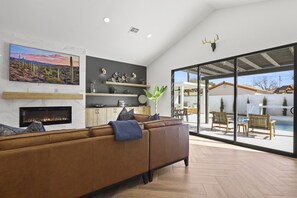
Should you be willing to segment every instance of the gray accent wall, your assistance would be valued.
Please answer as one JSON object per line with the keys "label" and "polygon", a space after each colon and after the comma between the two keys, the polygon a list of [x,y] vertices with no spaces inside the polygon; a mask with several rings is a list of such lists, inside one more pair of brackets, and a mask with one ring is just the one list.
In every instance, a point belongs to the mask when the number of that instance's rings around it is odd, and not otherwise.
{"label": "gray accent wall", "polygon": [[[113,73],[118,72],[121,74],[127,73],[130,77],[133,72],[137,75],[136,79],[130,79],[129,83],[136,83],[141,84],[140,80],[143,79],[147,82],[146,76],[147,68],[143,66],[120,62],[88,56],[86,58],[86,92],[89,93],[91,92],[90,88],[92,80],[96,82],[96,93],[110,93],[110,85],[106,85],[104,82],[111,77]],[[127,105],[139,106],[139,104],[136,97],[106,97],[99,96],[101,97],[86,96],[86,106],[91,107],[97,104],[103,104],[107,106],[118,106],[118,100],[124,100]],[[115,86],[117,89],[117,93],[122,93],[126,90],[129,90],[131,93],[141,95],[139,94],[144,94],[143,88],[132,87],[124,86]],[[101,74],[101,68],[105,68],[108,73],[105,75]]]}

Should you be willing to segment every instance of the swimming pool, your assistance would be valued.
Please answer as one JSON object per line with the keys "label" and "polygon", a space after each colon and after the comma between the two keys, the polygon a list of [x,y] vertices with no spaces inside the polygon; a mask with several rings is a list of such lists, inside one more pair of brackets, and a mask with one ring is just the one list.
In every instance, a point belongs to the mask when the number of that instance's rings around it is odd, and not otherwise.
{"label": "swimming pool", "polygon": [[290,131],[293,132],[293,121],[292,121],[276,120],[276,130]]}

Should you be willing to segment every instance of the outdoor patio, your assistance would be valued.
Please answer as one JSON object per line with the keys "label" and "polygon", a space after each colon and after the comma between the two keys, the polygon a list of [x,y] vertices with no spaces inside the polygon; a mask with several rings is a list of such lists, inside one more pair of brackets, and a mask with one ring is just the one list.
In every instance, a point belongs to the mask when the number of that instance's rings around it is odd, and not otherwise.
{"label": "outdoor patio", "polygon": [[[247,137],[245,132],[244,134],[241,127],[241,132],[237,132],[237,141],[240,142],[254,145],[269,148],[283,151],[288,152],[293,152],[293,132],[284,130],[276,129],[276,136],[269,140],[269,136],[265,134],[256,134],[250,133]],[[205,115],[201,113],[200,118],[201,118],[200,122],[200,126],[199,133],[205,135],[218,138],[223,139],[233,140],[233,129],[227,133],[225,129],[221,129],[215,128],[211,131],[211,118],[209,119],[209,123],[205,125]],[[197,114],[188,115],[188,122],[184,116],[184,122],[189,124],[191,132],[197,133]],[[277,119],[281,119],[281,117],[272,117],[272,119]],[[275,125],[278,125],[277,121]],[[278,128],[278,126],[275,127]]]}

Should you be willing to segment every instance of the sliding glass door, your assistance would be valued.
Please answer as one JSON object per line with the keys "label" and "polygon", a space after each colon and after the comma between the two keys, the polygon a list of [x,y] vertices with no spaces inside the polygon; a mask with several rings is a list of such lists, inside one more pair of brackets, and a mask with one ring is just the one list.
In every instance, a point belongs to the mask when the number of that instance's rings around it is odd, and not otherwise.
{"label": "sliding glass door", "polygon": [[219,138],[233,140],[234,136],[234,63],[233,59],[217,62],[210,64],[199,66],[200,80],[199,80],[201,92],[199,103],[200,103],[199,124],[199,133],[201,134]]}
{"label": "sliding glass door", "polygon": [[193,68],[181,70],[174,73],[174,82],[173,109],[173,113],[174,117],[181,118],[184,122],[189,124],[190,130],[193,133],[197,133],[197,127],[198,98],[197,100],[198,92],[198,82],[197,67],[193,67]]}
{"label": "sliding glass door", "polygon": [[190,125],[190,131],[198,135],[215,139],[221,139],[228,142],[279,153],[292,154],[297,152],[297,142],[294,119],[294,106],[295,94],[294,90],[295,80],[295,67],[296,61],[294,45],[284,47],[280,47],[269,50],[258,52],[223,60],[217,61],[177,70],[173,71],[174,85],[174,91],[172,107],[173,116],[181,118]]}
{"label": "sliding glass door", "polygon": [[286,47],[284,48],[276,49],[237,58],[238,64],[238,82],[237,86],[238,94],[237,111],[239,120],[237,130],[238,136],[237,141],[240,142],[253,145],[293,153],[293,138],[294,132],[293,128],[294,124],[293,114],[294,100],[294,51],[293,47]]}

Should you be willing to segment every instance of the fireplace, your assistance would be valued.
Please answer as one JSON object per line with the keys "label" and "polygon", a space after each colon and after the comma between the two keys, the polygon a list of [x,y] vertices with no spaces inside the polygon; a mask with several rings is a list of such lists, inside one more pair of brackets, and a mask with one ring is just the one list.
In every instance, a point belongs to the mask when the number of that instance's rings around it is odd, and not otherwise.
{"label": "fireplace", "polygon": [[43,123],[44,125],[63,124],[72,122],[72,107],[70,106],[64,106],[60,107],[21,107],[20,110],[20,127],[24,127],[28,126],[34,121],[39,121]]}

